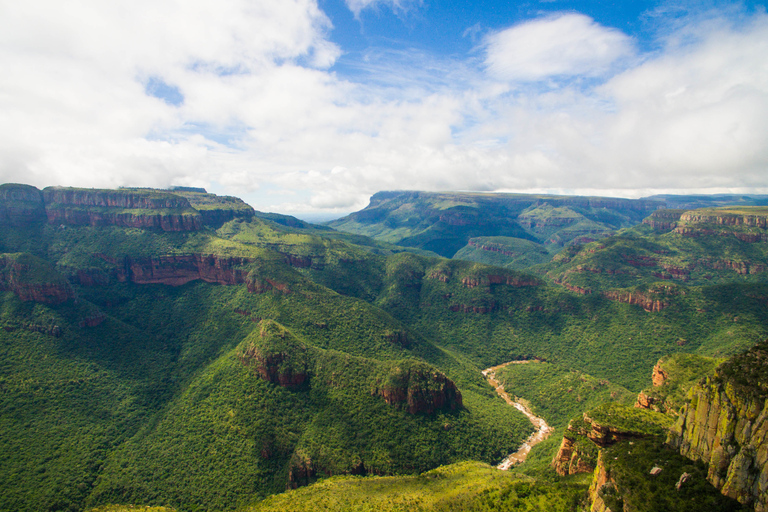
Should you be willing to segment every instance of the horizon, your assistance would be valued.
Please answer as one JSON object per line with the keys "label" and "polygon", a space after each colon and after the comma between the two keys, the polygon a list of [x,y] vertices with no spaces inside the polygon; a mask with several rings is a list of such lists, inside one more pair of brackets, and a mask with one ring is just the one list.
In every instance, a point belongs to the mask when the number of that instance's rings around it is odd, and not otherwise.
{"label": "horizon", "polygon": [[197,0],[178,10],[172,1],[63,4],[41,0],[32,5],[6,2],[0,22],[0,62],[7,71],[0,80],[0,182],[24,181],[40,188],[56,184],[97,188],[190,186],[241,198],[256,209],[309,217],[337,217],[364,208],[370,196],[380,190],[460,191],[638,198],[661,194],[768,194],[768,59],[768,16],[765,1],[663,1],[603,3],[576,0],[532,1],[511,6],[499,0],[444,4],[430,0],[264,0],[257,10],[242,0],[213,3]]}

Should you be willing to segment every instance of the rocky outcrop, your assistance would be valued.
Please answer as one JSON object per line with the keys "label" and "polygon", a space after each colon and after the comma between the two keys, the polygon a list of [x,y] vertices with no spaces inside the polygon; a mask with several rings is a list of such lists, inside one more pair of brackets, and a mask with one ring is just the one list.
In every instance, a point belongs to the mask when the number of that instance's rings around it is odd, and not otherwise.
{"label": "rocky outcrop", "polygon": [[[119,282],[132,282],[138,284],[164,284],[174,286],[179,286],[194,280],[198,280],[226,285],[247,283],[249,271],[245,266],[253,260],[246,258],[198,254],[161,256],[145,258],[113,258],[100,253],[94,255],[114,266],[110,277],[100,271],[79,271],[76,277],[82,286],[102,284],[111,277]],[[255,289],[251,291],[267,291]]]}
{"label": "rocky outcrop", "polygon": [[518,253],[508,250],[505,246],[501,244],[497,244],[488,242],[482,243],[477,242],[476,240],[470,239],[467,244],[468,246],[476,248],[480,250],[494,252],[509,256],[517,256],[519,252]]}
{"label": "rocky outcrop", "polygon": [[645,293],[637,291],[615,290],[609,290],[600,293],[610,300],[629,304],[638,305],[648,312],[658,312],[668,306],[668,303]]}
{"label": "rocky outcrop", "polygon": [[665,384],[669,378],[668,373],[661,367],[661,359],[654,367],[652,371],[652,386],[659,387]]}
{"label": "rocky outcrop", "polygon": [[606,499],[616,495],[617,491],[615,483],[610,477],[605,465],[603,453],[600,452],[594,472],[594,476],[589,488],[590,512],[611,512],[611,509],[606,502]]}
{"label": "rocky outcrop", "polygon": [[23,301],[31,301],[49,304],[59,304],[74,298],[74,292],[68,281],[54,270],[46,261],[26,253],[0,254],[0,290],[11,290]]}
{"label": "rocky outcrop", "polygon": [[660,209],[655,211],[648,217],[642,220],[643,224],[651,226],[654,230],[664,232],[670,231],[675,228],[680,220],[681,216],[687,210],[675,209]]}
{"label": "rocky outcrop", "polygon": [[4,184],[0,186],[0,224],[4,224],[18,226],[23,226],[32,223],[45,221],[46,217],[42,194],[40,190],[32,186],[19,184]]}
{"label": "rocky outcrop", "polygon": [[558,451],[553,460],[551,465],[558,474],[562,476],[592,472],[595,468],[597,449],[595,445],[591,443],[587,437],[587,433],[591,431],[591,425],[581,418],[572,420],[569,423]]}
{"label": "rocky outcrop", "polygon": [[481,305],[453,304],[448,307],[448,309],[453,312],[469,313],[482,314],[487,314],[491,313],[497,309],[497,304]]}
{"label": "rocky outcrop", "polygon": [[292,456],[289,464],[288,481],[288,485],[291,489],[295,489],[299,487],[308,485],[316,480],[317,470],[316,466],[310,456],[302,451],[298,450]]}
{"label": "rocky outcrop", "polygon": [[768,341],[760,344],[749,351],[722,364],[713,375],[691,389],[689,393],[689,403],[683,406],[680,417],[669,434],[668,443],[690,459],[702,461],[709,466],[707,479],[725,495],[736,499],[740,502],[754,507],[756,512],[768,512]]}
{"label": "rocky outcrop", "polygon": [[406,361],[391,368],[385,381],[375,388],[374,393],[384,398],[387,404],[404,406],[409,414],[423,413],[430,414],[438,410],[456,410],[463,407],[461,394],[455,384],[442,373],[426,364],[422,363]]}
{"label": "rocky outcrop", "polygon": [[[388,331],[384,333],[384,339],[391,344],[399,346],[403,348],[410,348],[412,344],[407,332],[403,331]],[[325,329],[327,327],[320,327]]]}
{"label": "rocky outcrop", "polygon": [[743,207],[738,209],[725,208],[719,209],[704,209],[688,211],[682,214],[675,231],[681,235],[690,237],[705,236],[734,236],[745,242],[751,243],[768,241],[768,214],[763,207]]}
{"label": "rocky outcrop", "polygon": [[111,190],[66,188],[62,187],[49,187],[43,190],[43,196],[48,222],[58,224],[101,226],[112,225],[126,227],[160,229],[164,231],[194,231],[202,228],[202,219],[198,211],[193,208],[187,199],[170,193],[148,190],[127,189]]}
{"label": "rocky outcrop", "polygon": [[273,384],[292,390],[303,389],[309,382],[309,359],[307,347],[297,339],[281,325],[271,320],[263,320],[259,325],[259,329],[251,333],[244,342],[238,355],[242,363],[254,368],[259,377]]}
{"label": "rocky outcrop", "polygon": [[492,285],[505,285],[517,287],[539,286],[542,282],[535,277],[523,274],[509,274],[505,275],[489,274],[489,275],[465,277],[461,280],[462,285],[468,288],[483,287],[489,287]]}

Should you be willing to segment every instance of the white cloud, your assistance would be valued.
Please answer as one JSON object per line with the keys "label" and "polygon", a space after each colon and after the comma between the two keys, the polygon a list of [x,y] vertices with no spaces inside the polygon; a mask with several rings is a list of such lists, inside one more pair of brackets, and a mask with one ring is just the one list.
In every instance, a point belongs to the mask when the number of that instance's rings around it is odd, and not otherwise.
{"label": "white cloud", "polygon": [[412,6],[412,4],[421,4],[423,0],[344,0],[348,8],[354,13],[355,17],[359,17],[360,13],[367,8],[374,8],[381,5],[385,5],[392,9],[395,12],[403,12],[409,10]]}
{"label": "white cloud", "polygon": [[633,52],[631,39],[620,31],[602,26],[587,16],[573,13],[553,16],[526,22],[488,36],[485,41],[486,53],[486,66],[490,74],[499,79],[515,81],[534,81],[552,77],[581,75],[592,76],[602,74],[617,60],[631,56]]}
{"label": "white cloud", "polygon": [[[3,2],[0,33],[0,180],[45,186],[55,184],[99,187],[193,185],[243,197],[264,210],[275,204],[299,211],[359,209],[373,192],[386,189],[475,190],[625,191],[624,196],[657,189],[764,189],[768,163],[768,17],[756,14],[750,23],[736,27],[720,22],[685,26],[687,44],[677,44],[673,33],[667,36],[668,44],[652,55],[635,55],[630,38],[578,14],[565,14],[518,25],[489,37],[484,68],[472,59],[443,61],[424,53],[398,57],[392,53],[371,54],[357,83],[328,70],[340,53],[328,37],[330,22],[312,0],[277,0],[216,2],[163,0],[99,2]],[[148,79],[176,88],[183,100],[174,105],[146,93]],[[558,78],[542,87],[537,81]]]}

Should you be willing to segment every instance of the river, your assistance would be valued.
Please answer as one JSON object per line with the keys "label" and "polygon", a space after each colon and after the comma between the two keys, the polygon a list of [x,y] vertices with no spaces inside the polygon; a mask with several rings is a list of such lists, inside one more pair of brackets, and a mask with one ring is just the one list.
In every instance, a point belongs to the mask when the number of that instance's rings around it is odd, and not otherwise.
{"label": "river", "polygon": [[507,470],[525,460],[532,447],[549,437],[553,429],[549,426],[543,418],[535,416],[523,403],[513,400],[506,392],[503,387],[496,379],[496,371],[510,364],[524,364],[531,361],[511,361],[506,363],[483,370],[482,374],[494,388],[498,395],[504,399],[508,404],[516,408],[526,415],[537,430],[524,442],[516,452],[510,454],[497,465],[497,469]]}

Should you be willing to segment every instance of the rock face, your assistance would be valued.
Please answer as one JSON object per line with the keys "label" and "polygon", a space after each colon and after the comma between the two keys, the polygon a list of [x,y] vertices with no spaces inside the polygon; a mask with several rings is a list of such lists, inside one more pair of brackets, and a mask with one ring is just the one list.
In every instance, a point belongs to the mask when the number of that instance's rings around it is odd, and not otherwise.
{"label": "rock face", "polygon": [[670,231],[675,228],[680,220],[682,214],[685,213],[685,210],[675,209],[660,209],[655,211],[648,217],[643,220],[643,224],[649,225],[655,230],[665,232]]}
{"label": "rock face", "polygon": [[[118,282],[132,282],[138,284],[163,284],[175,286],[179,286],[198,279],[211,283],[230,285],[247,283],[248,269],[242,268],[252,260],[240,257],[228,257],[213,255],[193,254],[189,255],[174,255],[145,258],[136,258],[126,257],[119,260],[102,255],[96,255],[115,266],[114,277]],[[81,284],[86,285],[99,280],[85,273],[77,274]]]}
{"label": "rock face", "polygon": [[608,299],[629,304],[638,305],[648,312],[658,312],[669,305],[665,302],[654,298],[641,292],[634,292],[615,290],[610,290],[601,293]]}
{"label": "rock face", "polygon": [[704,209],[689,211],[682,214],[674,231],[682,235],[694,237],[707,235],[734,236],[743,241],[751,243],[768,241],[768,212],[763,207],[752,211],[746,211],[735,208],[723,208],[721,209]]}
{"label": "rock face", "polygon": [[192,207],[187,199],[173,194],[148,190],[108,190],[49,187],[43,190],[43,196],[48,222],[56,224],[103,226],[111,225],[127,227],[160,229],[164,231],[194,231],[202,228],[202,219],[199,213]]}
{"label": "rock face", "polygon": [[492,275],[488,275],[473,277],[464,277],[461,282],[463,286],[468,288],[483,287],[489,287],[492,285],[505,285],[517,287],[537,286],[541,284],[540,280],[531,276],[522,274],[518,275]]}
{"label": "rock face", "polygon": [[46,218],[42,194],[37,188],[28,185],[16,184],[4,184],[0,186],[0,223],[14,225],[26,225],[30,223],[44,221]]}
{"label": "rock face", "polygon": [[552,466],[558,474],[562,476],[592,472],[595,468],[595,457],[596,449],[588,444],[585,438],[587,431],[579,428],[579,422],[572,421],[569,424],[557,453],[552,462]]}
{"label": "rock face", "polygon": [[591,504],[590,512],[610,512],[611,510],[606,503],[604,499],[606,495],[615,494],[616,490],[615,483],[611,480],[604,463],[602,451],[598,457],[593,479],[590,485],[589,492],[589,500]]}
{"label": "rock face", "polygon": [[307,347],[298,340],[279,323],[269,320],[262,320],[259,325],[259,329],[253,332],[246,338],[240,351],[240,359],[245,365],[253,367],[260,378],[273,384],[292,390],[303,389],[309,382],[309,360]]}
{"label": "rock face", "polygon": [[456,410],[463,407],[461,394],[453,382],[440,372],[423,363],[413,362],[404,362],[391,369],[384,383],[377,386],[374,393],[383,397],[387,404],[394,405],[404,405],[410,414],[424,413],[430,414],[438,410]]}
{"label": "rock face", "polygon": [[768,379],[768,342],[763,342],[746,353],[736,357],[720,366],[712,377],[692,388],[689,395],[690,401],[684,408],[680,417],[672,429],[667,442],[679,450],[681,454],[691,459],[700,460],[709,465],[707,479],[725,495],[736,499],[741,503],[753,506],[757,512],[768,512]]}
{"label": "rock face", "polygon": [[0,290],[11,290],[23,301],[33,301],[48,304],[59,304],[74,298],[74,292],[68,281],[58,273],[46,262],[29,254],[19,253],[15,254],[0,254]]}

